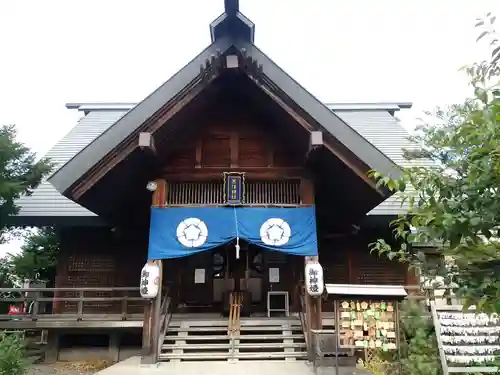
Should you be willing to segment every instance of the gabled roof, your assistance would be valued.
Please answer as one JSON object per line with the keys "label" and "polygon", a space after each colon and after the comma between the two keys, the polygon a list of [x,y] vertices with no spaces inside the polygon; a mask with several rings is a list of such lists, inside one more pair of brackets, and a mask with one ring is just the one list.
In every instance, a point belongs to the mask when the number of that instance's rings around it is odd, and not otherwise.
{"label": "gabled roof", "polygon": [[105,131],[70,159],[49,178],[50,183],[62,194],[86,172],[95,165],[116,146],[125,139],[148,119],[156,113],[178,93],[183,89],[200,74],[200,67],[204,65],[206,60],[220,52],[224,53],[233,45],[227,37],[216,41],[209,46],[178,72],[140,103],[134,107]]}
{"label": "gabled roof", "polygon": [[330,134],[338,143],[355,156],[367,167],[385,174],[398,175],[400,171],[389,158],[364,138],[353,128],[307,91],[253,44],[254,25],[238,11],[238,0],[225,0],[226,12],[211,24],[212,44],[154,92],[136,106],[65,164],[49,178],[49,182],[61,193],[71,197],[70,188],[103,159],[135,132],[147,121],[157,115],[167,105],[175,101],[180,92],[200,81],[203,66],[215,56],[223,55],[230,51],[239,51],[247,58],[256,63],[261,76],[272,83],[278,91],[311,119],[323,131]]}
{"label": "gabled roof", "polygon": [[[78,122],[76,126],[45,155],[54,163],[56,171],[90,143],[96,139],[131,108],[130,103],[126,108],[122,105],[91,103],[91,111],[86,104],[80,105],[68,105],[69,108],[78,108],[85,114]],[[98,217],[93,213],[67,198],[57,191],[48,181],[43,181],[30,196],[24,196],[15,203],[20,207],[20,212],[13,220],[22,222],[22,224],[37,225],[45,225],[64,220],[66,217],[91,218],[97,221]],[[117,106],[120,109],[109,109]]]}
{"label": "gabled roof", "polygon": [[[401,124],[391,113],[400,108],[409,108],[411,103],[393,103],[389,106],[385,103],[331,103],[327,106],[352,128],[395,163],[404,166],[410,163],[403,156],[402,148],[410,148],[415,146],[408,140],[408,133]],[[56,170],[102,134],[131,109],[136,105],[132,103],[70,103],[67,107],[80,110],[85,114],[71,131],[51,149],[47,155],[56,165]],[[55,221],[63,221],[67,218],[84,218],[88,220],[97,220],[98,216],[60,194],[49,182],[45,181],[36,189],[32,195],[23,197],[16,202],[20,207],[19,220],[26,224],[38,225],[51,224]],[[371,211],[368,215],[396,215],[405,211],[407,207],[402,207],[396,196],[392,196]]]}

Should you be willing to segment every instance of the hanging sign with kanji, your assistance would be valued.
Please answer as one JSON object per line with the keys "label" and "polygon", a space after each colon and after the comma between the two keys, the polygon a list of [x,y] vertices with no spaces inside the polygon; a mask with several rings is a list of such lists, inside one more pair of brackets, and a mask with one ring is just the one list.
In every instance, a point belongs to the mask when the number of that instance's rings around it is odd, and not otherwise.
{"label": "hanging sign with kanji", "polygon": [[226,172],[223,174],[224,182],[224,203],[227,204],[236,205],[243,204],[245,199],[245,174],[238,172]]}
{"label": "hanging sign with kanji", "polygon": [[312,296],[319,296],[323,294],[324,288],[323,270],[322,266],[318,263],[308,263],[305,267],[305,284],[307,293]]}

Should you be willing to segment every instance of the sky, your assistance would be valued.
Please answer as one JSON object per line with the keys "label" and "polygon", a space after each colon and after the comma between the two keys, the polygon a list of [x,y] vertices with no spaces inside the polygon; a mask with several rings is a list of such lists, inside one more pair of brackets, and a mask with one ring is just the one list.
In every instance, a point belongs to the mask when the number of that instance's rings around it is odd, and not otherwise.
{"label": "sky", "polygon": [[[20,139],[41,156],[74,126],[79,114],[64,107],[66,102],[113,101],[140,101],[175,73],[210,43],[209,23],[223,12],[223,0],[20,0],[14,1],[0,0],[0,124],[17,124]],[[255,23],[255,44],[309,91],[324,102],[347,101],[410,101],[414,103],[413,109],[399,116],[409,129],[421,111],[439,105],[461,102],[470,92],[466,78],[458,69],[465,65],[487,57],[487,45],[475,42],[480,31],[474,29],[475,19],[489,12],[500,16],[500,0],[240,0],[240,11]],[[0,245],[0,255],[19,248],[19,240],[6,245]]]}

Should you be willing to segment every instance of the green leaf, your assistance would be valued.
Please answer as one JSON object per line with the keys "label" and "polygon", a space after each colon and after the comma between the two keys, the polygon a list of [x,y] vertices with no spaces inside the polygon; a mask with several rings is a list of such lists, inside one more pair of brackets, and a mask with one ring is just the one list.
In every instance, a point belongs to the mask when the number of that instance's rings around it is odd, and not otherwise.
{"label": "green leaf", "polygon": [[487,35],[489,33],[486,31],[484,31],[477,37],[476,42],[478,42],[479,41]]}
{"label": "green leaf", "polygon": [[393,260],[398,254],[397,252],[389,252],[387,255],[387,256],[389,260]]}
{"label": "green leaf", "polygon": [[469,221],[472,226],[478,226],[481,222],[481,218],[479,217],[474,217],[469,220],[471,221]]}
{"label": "green leaf", "polygon": [[488,99],[487,95],[487,91],[485,89],[478,87],[476,87],[475,92],[476,97],[481,101],[484,103],[487,103]]}
{"label": "green leaf", "polygon": [[500,57],[500,45],[493,49],[491,56],[493,60],[493,62],[497,62]]}

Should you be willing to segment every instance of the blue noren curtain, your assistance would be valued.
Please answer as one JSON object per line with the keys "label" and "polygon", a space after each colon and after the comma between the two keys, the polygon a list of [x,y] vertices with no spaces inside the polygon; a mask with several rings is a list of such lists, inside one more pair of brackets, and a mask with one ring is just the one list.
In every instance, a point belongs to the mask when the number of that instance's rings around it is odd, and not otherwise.
{"label": "blue noren curtain", "polygon": [[271,250],[280,251],[288,254],[306,256],[313,256],[318,254],[315,214],[314,206],[293,208],[255,208],[243,207],[203,208],[152,208],[150,228],[148,259],[168,259],[182,257],[211,249],[229,242],[238,237],[251,243]]}

